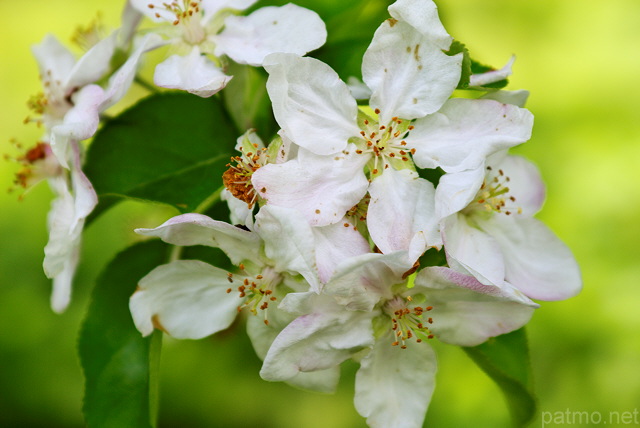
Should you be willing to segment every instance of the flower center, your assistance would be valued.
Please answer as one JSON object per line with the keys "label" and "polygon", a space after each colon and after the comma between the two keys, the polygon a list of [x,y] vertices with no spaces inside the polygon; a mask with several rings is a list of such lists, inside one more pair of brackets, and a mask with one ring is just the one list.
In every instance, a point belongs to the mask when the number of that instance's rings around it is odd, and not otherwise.
{"label": "flower center", "polygon": [[[359,154],[366,154],[372,156],[369,166],[372,178],[380,174],[391,165],[396,169],[402,169],[408,167],[402,163],[412,163],[410,155],[415,153],[415,149],[407,149],[407,143],[403,139],[413,127],[409,121],[393,117],[387,125],[381,124],[376,120],[369,118],[363,119],[361,123],[361,133],[362,138],[361,143],[356,151]],[[374,111],[378,116],[381,110],[377,109]]]}
{"label": "flower center", "polygon": [[[273,294],[276,285],[280,283],[282,278],[272,267],[265,267],[260,274],[253,276],[246,276],[242,278],[241,283],[236,289],[240,297],[245,299],[242,305],[238,306],[238,312],[247,307],[253,315],[257,315],[259,309],[264,312],[264,324],[269,325],[267,313],[269,303],[278,300]],[[234,279],[234,274],[228,273],[228,280],[232,283],[241,278]],[[244,265],[240,264],[239,269],[244,272]],[[226,293],[231,293],[234,288],[229,288]]]}
{"label": "flower center", "polygon": [[48,120],[50,121],[61,120],[65,115],[73,106],[71,99],[72,92],[66,95],[61,81],[53,78],[51,70],[48,70],[40,77],[44,91],[30,97],[27,101],[27,107],[36,115],[45,117],[36,119],[29,116],[25,118],[24,123],[35,122],[39,126],[44,122]]}
{"label": "flower center", "polygon": [[[25,189],[36,184],[41,180],[52,177],[61,173],[61,167],[52,155],[49,144],[42,142],[38,142],[35,146],[26,151],[22,156],[15,158],[5,155],[5,160],[13,161],[19,164],[21,168],[15,175],[13,183],[14,187],[10,188],[9,191],[13,191],[17,187]],[[12,141],[18,149],[23,149],[19,143]]]}
{"label": "flower center", "polygon": [[406,349],[406,341],[415,338],[417,343],[421,342],[425,339],[432,339],[434,336],[431,332],[428,326],[433,323],[433,319],[424,315],[433,309],[432,306],[419,306],[414,304],[411,296],[404,298],[397,296],[385,304],[384,309],[385,313],[391,318],[392,328],[395,338],[391,346],[399,346],[403,349]]}
{"label": "flower center", "polygon": [[156,10],[155,15],[158,18],[163,18],[171,22],[175,26],[181,25],[182,30],[182,36],[186,43],[193,45],[201,44],[206,38],[206,32],[201,21],[201,11],[200,4],[202,0],[183,0],[181,1],[175,0],[169,3],[162,3],[161,7],[152,4],[148,4],[148,8]]}
{"label": "flower center", "polygon": [[233,163],[227,164],[228,168],[223,175],[223,182],[227,190],[236,198],[246,202],[249,208],[252,208],[258,197],[257,193],[251,182],[252,174],[261,167],[269,162],[269,158],[266,148],[259,148],[258,144],[253,143],[253,147],[255,151],[246,151],[242,146],[240,150],[243,155],[230,158]]}
{"label": "flower center", "polygon": [[510,179],[502,169],[495,171],[491,166],[487,166],[487,172],[484,180],[474,199],[462,212],[466,214],[470,214],[474,212],[502,213],[506,215],[510,215],[515,213],[522,214],[522,208],[515,206],[516,198],[509,194],[510,190],[508,186]]}
{"label": "flower center", "polygon": [[102,16],[100,12],[86,27],[82,26],[78,26],[75,30],[71,40],[75,44],[86,52],[107,36],[107,31],[102,21]]}

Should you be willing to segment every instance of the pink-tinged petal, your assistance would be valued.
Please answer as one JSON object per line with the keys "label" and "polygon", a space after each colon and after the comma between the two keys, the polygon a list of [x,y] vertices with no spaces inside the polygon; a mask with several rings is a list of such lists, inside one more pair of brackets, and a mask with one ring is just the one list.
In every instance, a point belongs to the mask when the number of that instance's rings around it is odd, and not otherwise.
{"label": "pink-tinged petal", "polygon": [[443,342],[463,346],[475,346],[492,337],[518,329],[527,323],[538,305],[528,299],[507,283],[502,282],[501,287],[480,284],[475,278],[442,267],[430,267],[420,271],[416,278],[415,287],[410,291],[423,293],[426,298],[426,304],[434,308],[428,313],[433,322],[428,328]]}
{"label": "pink-tinged petal", "polygon": [[448,50],[453,39],[447,32],[440,20],[438,16],[436,4],[432,1],[398,0],[391,4],[388,8],[390,15],[397,20],[405,22],[424,35],[428,37],[429,41],[443,50]]}
{"label": "pink-tinged petal", "polygon": [[258,260],[260,251],[260,239],[255,233],[247,231],[224,222],[218,221],[200,214],[183,214],[170,219],[155,229],[136,229],[135,232],[142,235],[159,237],[164,241],[171,244],[184,246],[197,245],[204,245],[222,249],[234,264],[238,264],[245,260]]}
{"label": "pink-tinged petal", "polygon": [[78,61],[68,75],[63,86],[70,89],[84,86],[88,84],[96,82],[108,72],[110,68],[110,63],[116,48],[117,38],[117,31],[113,31],[107,38],[101,40],[88,50]]}
{"label": "pink-tinged petal", "polygon": [[59,314],[65,311],[70,302],[72,291],[72,284],[79,259],[80,245],[80,240],[78,239],[73,248],[73,250],[65,260],[62,270],[53,277],[52,286],[52,292],[50,300],[51,307],[53,311]]}
{"label": "pink-tinged petal", "polygon": [[345,218],[339,222],[328,226],[311,228],[315,239],[315,248],[317,265],[320,279],[323,283],[327,283],[335,271],[336,267],[347,259],[370,252],[369,243],[360,233],[350,221]]}
{"label": "pink-tinged petal", "polygon": [[367,156],[360,155],[349,149],[348,154],[343,153],[327,156],[319,156],[300,148],[297,158],[281,164],[268,164],[258,169],[252,176],[252,183],[259,195],[272,205],[296,209],[312,226],[323,226],[340,221],[348,210],[358,203],[365,196],[369,183],[362,169],[368,160]]}
{"label": "pink-tinged petal", "polygon": [[[52,35],[48,34],[40,44],[32,46],[32,52],[35,57],[38,64],[41,76],[48,80],[57,81],[60,86],[70,73],[76,62],[74,55],[66,48]],[[67,95],[66,92],[63,96]]]}
{"label": "pink-tinged petal", "polygon": [[355,406],[359,414],[367,419],[367,424],[373,428],[387,428],[391,427],[414,428],[422,427],[426,413],[435,385],[435,376],[437,365],[435,352],[428,344],[408,341],[406,349],[390,345],[395,339],[390,333],[377,340],[372,350],[361,362],[361,366],[356,375],[355,388]]}
{"label": "pink-tinged petal", "polygon": [[315,256],[315,247],[314,236],[310,225],[296,210],[274,206],[267,205],[262,207],[256,216],[255,231],[262,239],[264,243],[264,251],[267,258],[271,260],[276,271],[281,272],[288,271],[295,275],[299,273],[309,282],[311,289],[319,293],[321,288]]}
{"label": "pink-tinged petal", "polygon": [[325,25],[317,13],[290,3],[280,7],[273,6],[260,8],[246,17],[231,15],[225,19],[225,29],[215,38],[216,46],[215,55],[220,56],[225,54],[238,63],[260,66],[268,54],[275,53],[289,53],[301,55],[318,48],[325,43],[327,35]]}
{"label": "pink-tinged petal", "polygon": [[[259,316],[250,316],[247,320],[247,332],[256,353],[260,359],[264,360],[271,345],[277,336],[285,326],[295,318],[290,315],[286,314],[282,311],[269,307],[269,324],[266,325],[263,318]],[[325,393],[332,393],[336,390],[340,375],[340,367],[336,366],[325,370],[321,370],[310,372],[300,372],[295,376],[287,381],[287,383],[301,389]]]}
{"label": "pink-tinged petal", "polygon": [[476,224],[464,214],[454,214],[444,220],[441,225],[445,250],[448,258],[459,264],[482,282],[492,284],[501,284],[505,278],[505,268],[500,246],[493,236],[478,228]]}
{"label": "pink-tinged petal", "polygon": [[530,137],[533,124],[533,116],[528,110],[490,100],[451,99],[445,103],[440,111],[422,119],[418,119],[414,124],[415,128],[406,139],[408,146],[416,149],[413,159],[420,168],[431,168],[440,167],[447,172],[455,172],[477,168],[482,165],[486,157],[494,153],[527,141]]}
{"label": "pink-tinged petal", "polygon": [[187,56],[173,55],[163,62],[157,65],[154,74],[154,83],[161,87],[173,89],[180,89],[202,97],[209,97],[223,89],[232,77],[224,74],[222,70],[204,56],[202,56],[198,47],[194,47],[191,52]]}
{"label": "pink-tinged petal", "polygon": [[158,35],[154,34],[148,34],[137,44],[134,51],[127,60],[110,78],[105,93],[105,97],[99,108],[101,112],[118,102],[127,92],[132,83],[137,71],[138,65],[142,55],[148,51],[163,45],[164,43]]}
{"label": "pink-tinged petal", "polygon": [[141,333],[146,336],[152,333],[154,326],[177,338],[199,339],[225,329],[233,322],[243,301],[237,293],[227,293],[229,285],[227,272],[199,261],[191,260],[179,260],[156,268],[140,280],[138,290],[132,295],[129,306],[136,326]]}
{"label": "pink-tinged petal", "polygon": [[289,54],[271,54],[266,59],[264,65],[269,74],[267,89],[272,102],[275,118],[288,136],[298,145],[317,154],[326,155],[337,153],[345,148],[349,138],[360,135],[356,120],[358,108],[355,100],[351,95],[348,87],[329,66],[316,59]]}
{"label": "pink-tinged petal", "polygon": [[512,56],[505,66],[500,69],[478,74],[472,74],[470,77],[469,86],[481,86],[497,82],[505,79],[512,74],[512,66],[515,60],[515,56]]}
{"label": "pink-tinged petal", "polygon": [[409,263],[413,264],[426,250],[428,246],[440,246],[441,242],[437,219],[434,214],[434,189],[432,184],[426,180],[418,177],[417,173],[408,169],[397,171],[392,168],[387,168],[381,176],[374,179],[369,188],[369,192],[371,196],[367,217],[368,229],[372,239],[381,252],[386,254],[399,250],[409,251]]}
{"label": "pink-tinged petal", "polygon": [[460,172],[445,174],[441,177],[435,192],[436,218],[442,219],[463,209],[471,202],[479,190],[485,177],[485,167],[481,167]]}
{"label": "pink-tinged petal", "polygon": [[490,157],[487,161],[487,165],[491,166],[493,174],[501,170],[509,180],[506,184],[509,189],[508,195],[516,199],[510,203],[515,209],[516,212],[519,207],[525,216],[532,216],[541,209],[545,199],[546,194],[545,187],[540,173],[535,165],[522,157],[509,155],[497,162],[493,162]]}
{"label": "pink-tinged petal", "polygon": [[73,154],[73,161],[71,171],[71,180],[74,198],[74,209],[75,213],[73,226],[82,221],[93,211],[98,202],[98,197],[91,183],[81,169],[80,150],[77,142],[72,142]]}
{"label": "pink-tinged petal", "polygon": [[412,263],[408,263],[407,251],[398,251],[391,254],[369,253],[347,259],[337,267],[333,276],[323,289],[323,293],[331,296],[341,305],[351,310],[371,311],[381,299],[390,299],[392,295],[391,286],[398,283],[402,282],[401,278],[403,274],[412,268]]}
{"label": "pink-tinged petal", "polygon": [[[370,45],[364,55],[362,68],[363,80],[372,91],[370,105],[381,110],[380,119],[383,124],[388,124],[392,117],[407,119],[421,118],[440,109],[456,87],[459,81],[461,72],[462,54],[449,56],[432,40],[431,35],[423,33],[403,21],[387,20],[378,28]],[[416,4],[428,2],[412,2]]]}
{"label": "pink-tinged petal", "polygon": [[50,146],[55,156],[62,166],[69,169],[71,160],[73,156],[71,145],[75,142],[87,139],[94,135],[99,125],[99,108],[104,99],[105,95],[104,91],[99,85],[88,85],[81,89],[74,97],[74,107],[67,112],[61,124],[51,127]]}
{"label": "pink-tinged petal", "polygon": [[328,369],[338,365],[360,350],[373,345],[374,340],[371,322],[376,313],[349,311],[338,305],[329,297],[320,295],[314,305],[316,312],[306,315],[300,316],[290,323],[277,337],[272,344],[265,358],[260,374],[263,379],[271,381],[286,381],[292,379],[300,372],[308,372]]}
{"label": "pink-tinged petal", "polygon": [[507,104],[511,104],[520,107],[524,107],[529,96],[529,91],[525,90],[516,90],[512,91],[502,90],[498,90],[500,91],[490,92],[482,96],[481,99],[488,99],[497,101],[503,103]]}
{"label": "pink-tinged petal", "polygon": [[537,219],[524,216],[513,215],[508,217],[503,215],[494,215],[489,219],[481,222],[480,226],[498,242],[502,251],[506,272],[504,278],[531,298],[550,301],[566,299],[579,293],[582,287],[582,282],[579,267],[569,248],[545,225]]}

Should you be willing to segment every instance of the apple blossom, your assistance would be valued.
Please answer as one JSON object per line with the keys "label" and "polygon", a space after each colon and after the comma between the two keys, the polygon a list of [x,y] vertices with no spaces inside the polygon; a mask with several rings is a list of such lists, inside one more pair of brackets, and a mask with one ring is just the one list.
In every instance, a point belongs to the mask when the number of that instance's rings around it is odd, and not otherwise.
{"label": "apple blossom", "polygon": [[291,4],[280,7],[263,7],[245,17],[235,16],[236,12],[249,8],[257,0],[175,0],[168,2],[157,0],[131,0],[133,6],[156,22],[165,23],[157,30],[168,37],[167,43],[175,47],[177,52],[155,67],[154,83],[161,87],[181,89],[203,97],[208,97],[223,89],[232,77],[225,74],[220,57],[226,55],[238,63],[260,66],[266,55],[275,52],[288,52],[302,55],[323,45],[326,39],[326,28],[316,12]]}

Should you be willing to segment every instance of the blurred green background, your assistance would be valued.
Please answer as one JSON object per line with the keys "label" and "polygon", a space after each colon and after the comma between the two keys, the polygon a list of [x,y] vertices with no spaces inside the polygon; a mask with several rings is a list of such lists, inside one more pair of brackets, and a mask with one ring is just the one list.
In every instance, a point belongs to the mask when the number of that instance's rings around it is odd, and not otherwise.
{"label": "blurred green background", "polygon": [[[518,54],[509,88],[531,90],[528,107],[536,117],[533,140],[516,149],[539,165],[548,186],[548,200],[540,216],[573,250],[584,272],[584,292],[569,301],[543,303],[528,327],[540,412],[611,412],[632,412],[640,406],[640,266],[637,242],[640,237],[640,102],[640,26],[640,1],[616,0],[588,3],[583,0],[491,1],[458,0],[440,3],[440,13],[450,34],[467,44],[475,59],[499,67],[514,53]],[[47,239],[45,219],[51,195],[43,183],[18,202],[16,194],[0,193],[0,427],[81,427],[83,377],[76,353],[76,339],[93,283],[102,266],[135,238],[132,228],[156,225],[175,213],[163,207],[126,202],[106,214],[87,230],[72,306],[61,316],[49,310],[50,283],[41,271],[43,248]],[[326,396],[297,391],[285,385],[264,382],[257,376],[260,365],[239,325],[236,334],[222,334],[204,341],[164,341],[162,367],[160,427],[364,427],[352,404],[354,365],[345,365],[341,387],[336,395]],[[104,22],[113,29],[119,24],[120,2],[89,0],[31,0],[16,11],[14,2],[0,1],[0,15],[5,18],[0,29],[0,44],[5,64],[0,69],[1,113],[0,152],[18,156],[8,139],[16,138],[29,147],[41,136],[35,125],[23,126],[27,97],[40,91],[37,68],[28,48],[51,32],[67,43],[77,25],[87,23],[101,10]],[[425,424],[432,427],[500,427],[510,425],[506,406],[498,388],[457,348],[437,344],[439,359],[438,383]],[[0,183],[8,188],[17,166],[5,161],[0,171]],[[341,1],[318,1],[326,8],[341,7]],[[137,89],[125,105],[145,92]],[[541,426],[540,414],[532,426]]]}

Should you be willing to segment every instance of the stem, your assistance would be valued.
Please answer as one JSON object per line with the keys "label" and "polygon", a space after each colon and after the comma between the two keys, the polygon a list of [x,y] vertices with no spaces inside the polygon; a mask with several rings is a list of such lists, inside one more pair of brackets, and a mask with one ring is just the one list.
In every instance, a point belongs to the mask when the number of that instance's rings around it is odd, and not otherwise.
{"label": "stem", "polygon": [[151,427],[156,428],[157,424],[159,409],[159,393],[160,371],[160,366],[163,332],[156,330],[151,337],[151,340],[149,352],[150,370],[149,377],[149,406]]}
{"label": "stem", "polygon": [[157,87],[148,82],[143,78],[138,75],[136,75],[133,81],[150,92],[154,94],[160,93],[160,92]]}
{"label": "stem", "polygon": [[198,205],[194,211],[195,213],[199,213],[201,214],[208,210],[212,206],[220,199],[221,193],[224,189],[224,184],[214,192],[206,199]]}

